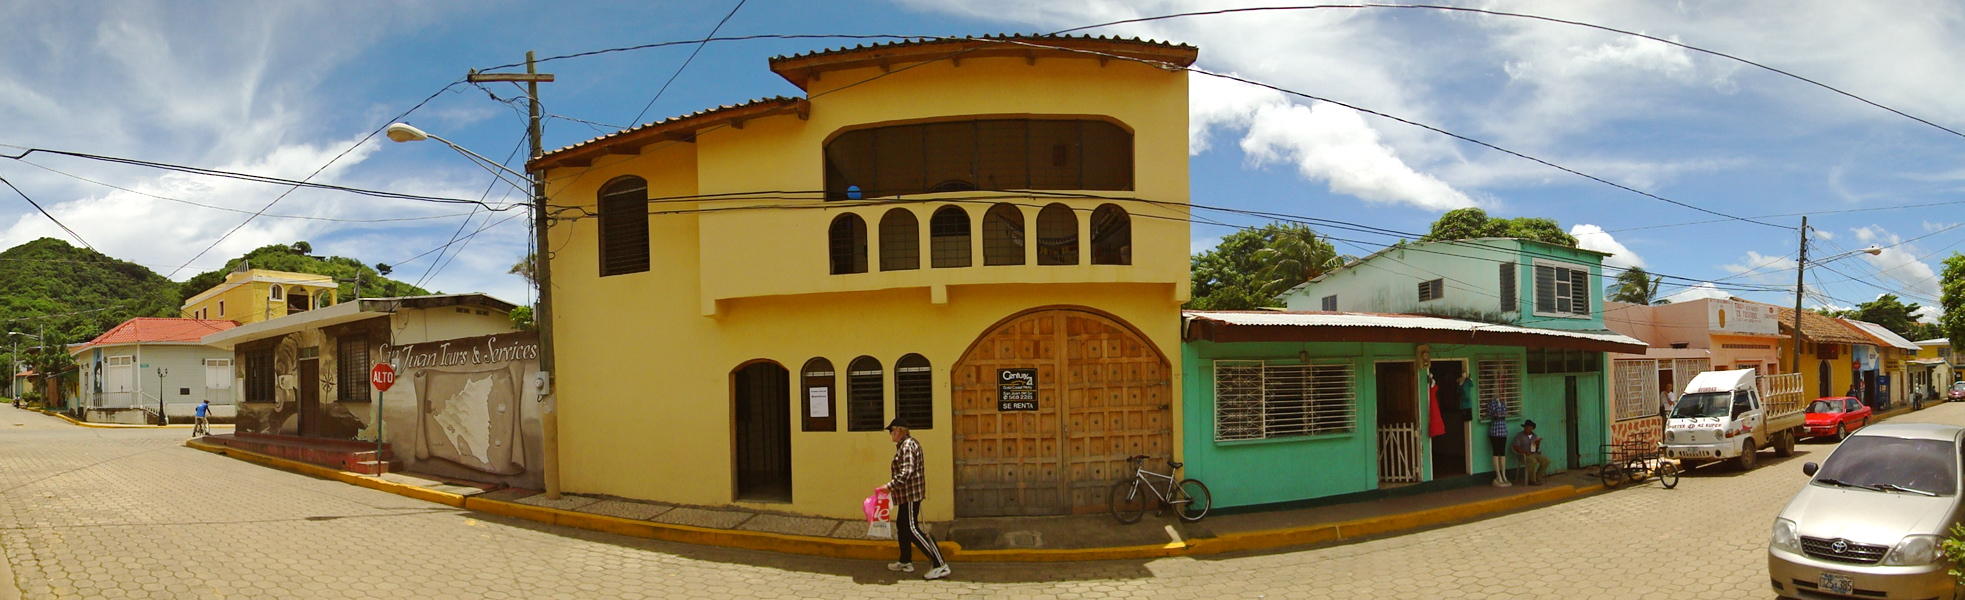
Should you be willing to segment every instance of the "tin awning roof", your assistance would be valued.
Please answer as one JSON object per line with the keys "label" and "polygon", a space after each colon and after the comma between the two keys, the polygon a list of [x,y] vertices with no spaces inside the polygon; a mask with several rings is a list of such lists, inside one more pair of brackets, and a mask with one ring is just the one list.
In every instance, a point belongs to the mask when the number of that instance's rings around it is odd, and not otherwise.
{"label": "tin awning roof", "polygon": [[1648,348],[1643,341],[1613,332],[1568,331],[1493,324],[1425,315],[1312,311],[1290,312],[1260,311],[1183,311],[1183,337],[1189,341],[1202,340],[1218,342],[1301,342],[1324,341],[1351,342],[1448,343],[1642,353]]}
{"label": "tin awning roof", "polygon": [[1846,318],[1841,320],[1847,325],[1876,339],[1885,345],[1913,352],[1922,349],[1919,345],[1878,324]]}

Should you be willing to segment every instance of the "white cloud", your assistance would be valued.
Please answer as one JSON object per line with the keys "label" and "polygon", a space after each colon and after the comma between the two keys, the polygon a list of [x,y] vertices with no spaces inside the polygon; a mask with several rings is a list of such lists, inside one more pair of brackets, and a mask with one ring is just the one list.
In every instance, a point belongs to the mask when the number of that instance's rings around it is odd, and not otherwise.
{"label": "white cloud", "polygon": [[1568,233],[1576,237],[1580,248],[1610,253],[1603,261],[1604,266],[1625,269],[1635,267],[1644,267],[1645,263],[1643,259],[1599,226],[1591,224],[1576,224],[1571,227]]}
{"label": "white cloud", "polygon": [[1326,103],[1315,103],[1308,107],[1288,103],[1262,106],[1255,111],[1247,135],[1241,141],[1242,152],[1258,164],[1272,161],[1293,163],[1305,179],[1327,182],[1330,190],[1376,203],[1405,204],[1430,209],[1446,210],[1477,205],[1470,197],[1430,175],[1418,172],[1404,162],[1355,111]]}
{"label": "white cloud", "polygon": [[1678,303],[1707,298],[1723,299],[1731,297],[1732,293],[1719,289],[1713,282],[1702,282],[1696,285],[1689,287],[1663,297],[1662,299],[1674,303]]}

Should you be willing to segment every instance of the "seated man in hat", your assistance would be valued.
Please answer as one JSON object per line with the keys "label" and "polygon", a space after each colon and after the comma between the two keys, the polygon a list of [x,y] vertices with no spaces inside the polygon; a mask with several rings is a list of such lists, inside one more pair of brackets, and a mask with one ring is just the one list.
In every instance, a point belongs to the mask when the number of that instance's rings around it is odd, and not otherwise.
{"label": "seated man in hat", "polygon": [[1532,420],[1525,420],[1522,425],[1522,430],[1513,439],[1511,447],[1522,458],[1523,470],[1522,481],[1528,485],[1540,485],[1550,462],[1540,451],[1541,437],[1536,434],[1536,423]]}

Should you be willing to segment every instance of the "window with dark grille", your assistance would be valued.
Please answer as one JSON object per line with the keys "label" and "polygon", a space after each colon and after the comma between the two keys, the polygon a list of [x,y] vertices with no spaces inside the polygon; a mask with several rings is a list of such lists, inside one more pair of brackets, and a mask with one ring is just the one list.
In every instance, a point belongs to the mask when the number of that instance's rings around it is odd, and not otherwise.
{"label": "window with dark grille", "polygon": [[1043,208],[1039,213],[1037,221],[1037,257],[1039,265],[1078,265],[1078,233],[1076,216],[1070,208],[1060,203],[1053,203]]}
{"label": "window with dark grille", "polygon": [[1436,300],[1442,298],[1444,289],[1443,284],[1443,279],[1436,279],[1417,283],[1418,300],[1422,302]]}
{"label": "window with dark grille", "polygon": [[601,188],[598,202],[600,275],[607,276],[649,271],[649,220],[646,181],[639,177],[625,176],[610,181]]}
{"label": "window with dark grille", "polygon": [[1131,265],[1131,241],[1130,218],[1124,209],[1112,204],[1104,204],[1094,210],[1091,219],[1091,228],[1092,264],[1123,265]]}
{"label": "window with dark grille", "polygon": [[336,356],[337,376],[336,384],[337,400],[341,402],[370,402],[368,382],[370,365],[369,341],[366,336],[355,336],[343,336],[337,339],[335,352]]}
{"label": "window with dark grille", "polygon": [[910,210],[903,208],[893,208],[882,216],[880,223],[880,270],[885,271],[918,269],[920,262],[918,221]]}
{"label": "window with dark grille", "polygon": [[956,206],[945,206],[936,210],[931,218],[930,233],[931,265],[936,268],[967,267],[972,264],[971,231],[970,219],[966,210]]}
{"label": "window with dark grille", "polygon": [[992,206],[985,214],[982,225],[984,265],[1025,265],[1025,239],[1024,218],[1020,209],[1012,204],[1000,203]]}
{"label": "window with dark grille", "polygon": [[878,127],[842,132],[824,145],[827,198],[847,199],[849,188],[858,188],[864,198],[985,189],[1133,190],[1133,133],[1115,123],[1085,119],[981,119]]}
{"label": "window with dark grille", "polygon": [[871,357],[862,356],[849,363],[847,378],[848,394],[848,431],[881,431],[885,426],[883,376],[880,361]]}
{"label": "window with dark grille", "polygon": [[803,406],[803,431],[825,431],[829,432],[837,430],[836,399],[836,375],[829,360],[822,358],[815,358],[808,361],[801,370],[801,380],[804,392],[799,401]]}
{"label": "window with dark grille", "polygon": [[245,402],[275,402],[274,383],[275,374],[274,367],[274,358],[275,348],[271,343],[248,349],[242,349],[240,353],[244,363]]}
{"label": "window with dark grille", "polygon": [[1535,312],[1539,314],[1568,316],[1568,315],[1591,315],[1590,287],[1589,282],[1590,273],[1587,269],[1539,264],[1535,266]]}
{"label": "window with dark grille", "polygon": [[1516,289],[1517,284],[1516,277],[1516,264],[1511,262],[1505,262],[1498,265],[1498,275],[1500,311],[1505,312],[1514,312],[1519,310]]}
{"label": "window with dark grille", "polygon": [[1580,315],[1587,315],[1591,314],[1589,295],[1589,272],[1584,270],[1570,270],[1569,274],[1570,280],[1570,313]]}
{"label": "window with dark grille", "polygon": [[911,430],[932,430],[934,419],[932,373],[929,361],[919,354],[908,354],[897,361],[895,369],[895,400],[896,416],[904,421]]}
{"label": "window with dark grille", "polygon": [[867,269],[867,235],[865,221],[856,214],[841,214],[833,220],[829,229],[828,241],[830,272],[836,274],[866,273]]}
{"label": "window with dark grille", "polygon": [[1321,309],[1325,311],[1338,311],[1338,301],[1336,295],[1329,295],[1322,298],[1321,303]]}

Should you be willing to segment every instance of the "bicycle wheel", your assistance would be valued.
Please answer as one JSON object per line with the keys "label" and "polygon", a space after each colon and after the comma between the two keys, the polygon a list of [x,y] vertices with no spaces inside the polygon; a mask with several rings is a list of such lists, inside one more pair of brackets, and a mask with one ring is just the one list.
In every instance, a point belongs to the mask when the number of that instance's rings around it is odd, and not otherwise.
{"label": "bicycle wheel", "polygon": [[1680,477],[1680,469],[1676,464],[1668,462],[1661,462],[1657,471],[1661,483],[1665,488],[1670,489],[1675,488],[1679,481]]}
{"label": "bicycle wheel", "polygon": [[1110,491],[1110,505],[1112,516],[1121,523],[1128,524],[1137,522],[1143,514],[1147,503],[1146,492],[1138,489],[1138,478],[1115,482]]}
{"label": "bicycle wheel", "polygon": [[1620,486],[1628,479],[1628,475],[1624,474],[1624,469],[1613,461],[1607,461],[1600,467],[1598,475],[1603,482],[1606,488],[1614,489]]}
{"label": "bicycle wheel", "polygon": [[1625,465],[1625,471],[1630,483],[1636,484],[1641,482],[1653,473],[1652,469],[1648,468],[1645,461],[1640,459],[1633,459]]}
{"label": "bicycle wheel", "polygon": [[1180,518],[1185,521],[1192,522],[1202,520],[1211,507],[1212,503],[1211,494],[1207,487],[1200,481],[1192,479],[1183,479],[1176,485],[1173,494],[1173,503]]}

